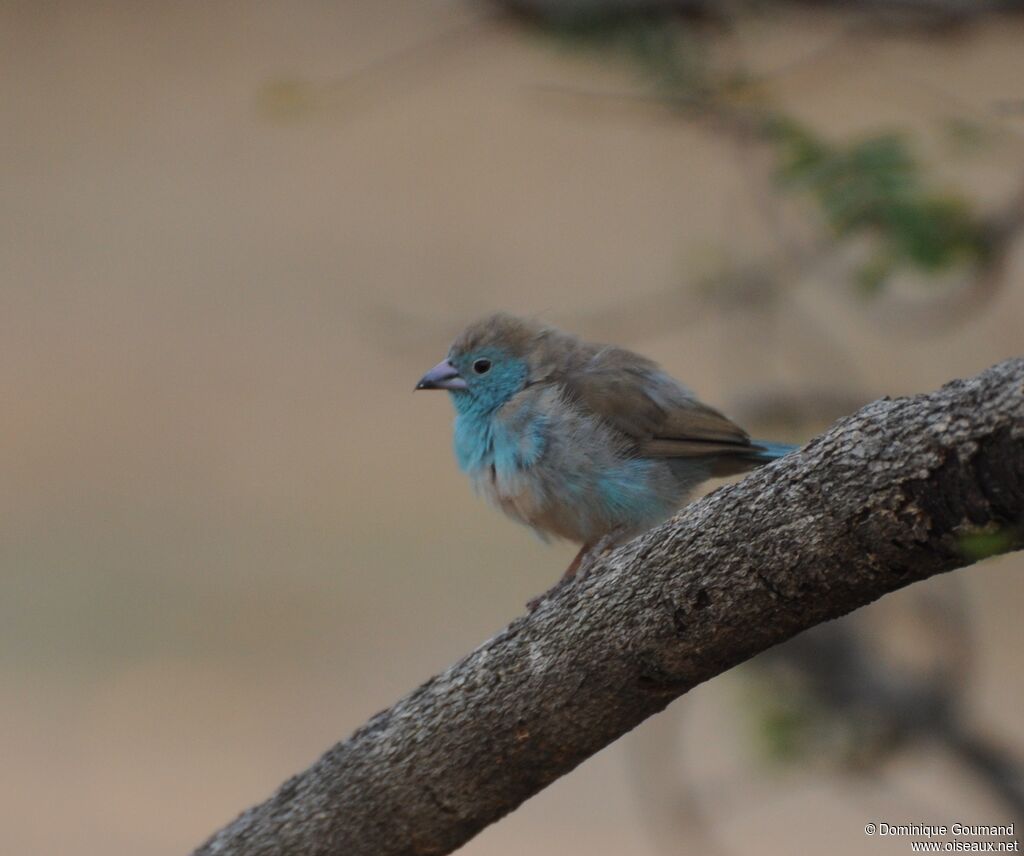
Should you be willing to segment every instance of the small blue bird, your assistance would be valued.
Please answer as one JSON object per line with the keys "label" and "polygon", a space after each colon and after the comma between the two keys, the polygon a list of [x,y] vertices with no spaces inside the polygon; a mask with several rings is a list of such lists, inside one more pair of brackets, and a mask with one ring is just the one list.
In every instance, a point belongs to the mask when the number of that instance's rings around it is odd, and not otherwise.
{"label": "small blue bird", "polygon": [[671,516],[706,478],[739,474],[781,457],[794,447],[751,440],[746,432],[717,411],[704,404],[651,360],[616,346],[588,343],[544,324],[501,313],[471,324],[453,343],[446,358],[424,375],[415,388],[448,390],[455,408],[454,448],[458,463],[478,490],[512,518],[531,527],[542,537],[557,536],[583,545],[562,579],[573,577],[586,553],[603,538],[608,545],[625,541]]}

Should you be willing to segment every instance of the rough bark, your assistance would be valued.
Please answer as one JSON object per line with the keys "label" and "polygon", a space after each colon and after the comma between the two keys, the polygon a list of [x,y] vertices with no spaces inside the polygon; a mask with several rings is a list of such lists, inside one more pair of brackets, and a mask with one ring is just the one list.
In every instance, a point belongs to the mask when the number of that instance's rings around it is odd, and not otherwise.
{"label": "rough bark", "polygon": [[999,531],[1001,549],[1020,548],[1024,509],[1024,358],[1017,358],[926,395],[872,403],[796,452],[689,506],[669,522],[597,561],[589,571],[460,661],[375,717],[285,784],[266,802],[248,810],[195,851],[199,856],[289,854],[346,856],[449,853],[531,796],[697,684],[820,622],[835,618],[915,581],[971,563],[962,538],[978,531]]}

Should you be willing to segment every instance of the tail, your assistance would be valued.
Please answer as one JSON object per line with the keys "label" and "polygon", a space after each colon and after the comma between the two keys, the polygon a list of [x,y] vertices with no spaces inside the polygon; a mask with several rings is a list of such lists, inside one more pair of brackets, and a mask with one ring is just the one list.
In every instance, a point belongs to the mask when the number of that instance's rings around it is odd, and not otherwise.
{"label": "tail", "polygon": [[750,446],[733,446],[727,449],[719,449],[720,453],[712,459],[711,475],[715,477],[726,477],[746,472],[776,460],[798,448],[797,446],[767,441],[752,441]]}
{"label": "tail", "polygon": [[752,442],[749,454],[745,457],[757,464],[765,464],[780,458],[800,447],[799,446],[760,440],[756,440]]}

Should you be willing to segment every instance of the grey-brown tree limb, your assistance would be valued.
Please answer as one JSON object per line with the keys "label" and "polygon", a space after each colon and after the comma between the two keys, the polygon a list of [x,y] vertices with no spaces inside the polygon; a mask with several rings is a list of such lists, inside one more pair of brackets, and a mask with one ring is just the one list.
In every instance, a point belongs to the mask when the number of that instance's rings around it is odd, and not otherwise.
{"label": "grey-brown tree limb", "polygon": [[932,393],[871,403],[798,451],[684,508],[671,521],[592,563],[587,572],[448,669],[381,713],[203,844],[197,856],[329,856],[421,856],[448,853],[688,690],[809,627],[833,619],[913,582],[969,564],[978,556],[963,545],[982,532],[1002,551],[1021,548],[1024,534],[1024,358],[1015,358]]}

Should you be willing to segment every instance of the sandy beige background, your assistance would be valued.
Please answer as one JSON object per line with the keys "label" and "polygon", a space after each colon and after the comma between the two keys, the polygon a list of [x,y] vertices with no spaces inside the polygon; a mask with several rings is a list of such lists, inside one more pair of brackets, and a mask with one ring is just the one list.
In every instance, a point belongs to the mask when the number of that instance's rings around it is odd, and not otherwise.
{"label": "sandy beige background", "polygon": [[[435,50],[373,65],[478,17],[478,8],[439,0],[377,3],[0,3],[0,393],[0,851],[10,854],[181,854],[387,704],[497,630],[561,572],[574,548],[542,545],[472,496],[450,455],[450,407],[442,396],[410,393],[464,322],[495,307],[533,313],[584,330],[621,318],[624,336],[727,411],[757,388],[851,384],[867,397],[921,391],[1019,352],[1024,338],[1024,253],[1015,251],[1007,287],[977,314],[943,333],[903,335],[886,305],[869,305],[825,278],[805,283],[770,320],[722,312],[637,333],[621,308],[685,285],[709,258],[753,261],[768,243],[735,153],[706,131],[646,107],[594,106],[551,96],[550,87],[631,88],[629,76],[497,23],[470,23]],[[810,71],[781,75],[776,93],[804,117],[840,134],[894,124],[923,129],[961,110],[992,118],[997,101],[1022,97],[1024,21],[1005,18],[938,40],[895,35],[823,51]],[[638,739],[632,734],[465,847],[465,854],[655,854],[633,787]],[[904,846],[863,840],[863,823],[893,805],[906,823],[918,809],[868,780],[847,791],[827,778],[795,781],[782,798],[753,802],[727,821],[726,836],[744,852],[904,853]],[[986,725],[1024,749],[1020,558],[978,566],[963,582],[980,638],[972,701]],[[814,13],[782,26],[768,17],[728,42],[761,68],[781,67],[830,43],[845,21]],[[1024,165],[1024,115],[1005,114],[994,150],[952,174],[988,205],[1003,199]],[[905,761],[898,775],[933,788],[939,809],[970,811],[974,823],[989,809],[945,784],[942,763],[920,756]],[[704,742],[727,741],[709,720]]]}

